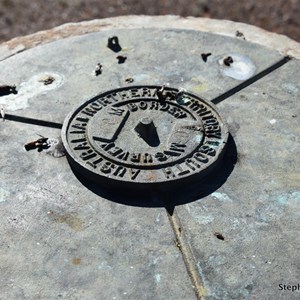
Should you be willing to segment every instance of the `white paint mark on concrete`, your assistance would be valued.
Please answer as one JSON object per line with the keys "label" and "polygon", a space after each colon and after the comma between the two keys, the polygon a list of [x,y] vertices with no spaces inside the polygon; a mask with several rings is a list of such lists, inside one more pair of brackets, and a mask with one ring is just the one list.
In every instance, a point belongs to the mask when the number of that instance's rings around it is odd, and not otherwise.
{"label": "white paint mark on concrete", "polygon": [[278,198],[278,202],[283,205],[287,204],[288,200],[288,195],[280,195]]}
{"label": "white paint mark on concrete", "polygon": [[203,135],[201,134],[197,134],[195,137],[196,143],[200,143],[202,140]]}
{"label": "white paint mark on concrete", "polygon": [[98,265],[98,269],[101,270],[105,269],[109,269],[109,270],[113,268],[106,263],[108,262],[102,262]]}
{"label": "white paint mark on concrete", "polygon": [[[237,80],[246,80],[250,78],[255,74],[256,68],[254,64],[251,59],[247,56],[239,54],[228,54],[221,58],[218,62],[221,67],[220,70],[223,75],[233,78]],[[230,57],[231,59],[230,61],[229,59],[227,64],[223,63],[225,59]]]}
{"label": "white paint mark on concrete", "polygon": [[161,212],[159,212],[156,218],[156,223],[159,223],[160,222]]}
{"label": "white paint mark on concrete", "polygon": [[160,283],[161,279],[161,275],[159,274],[155,274],[155,277],[154,275],[156,283]]}
{"label": "white paint mark on concrete", "polygon": [[197,220],[197,222],[203,225],[206,225],[212,222],[213,222],[214,218],[212,215],[208,214],[209,215],[199,215],[201,216],[196,215],[192,216]]}
{"label": "white paint mark on concrete", "polygon": [[273,125],[277,122],[276,119],[273,119],[268,122],[272,125]]}
{"label": "white paint mark on concrete", "polygon": [[289,93],[289,94],[296,95],[298,94],[300,90],[299,90],[298,86],[295,85],[291,83],[286,83],[282,84],[282,86],[283,90]]}
{"label": "white paint mark on concrete", "polygon": [[292,199],[296,202],[300,202],[300,191],[295,191],[291,193],[291,195]]}
{"label": "white paint mark on concrete", "polygon": [[232,200],[227,194],[218,192],[215,192],[211,194],[211,196],[218,200],[222,202],[232,202]]}
{"label": "white paint mark on concrete", "polygon": [[277,201],[282,205],[286,205],[291,204],[293,203],[297,205],[300,200],[300,191],[293,191],[295,192],[286,193],[288,194],[283,194],[278,196]]}
{"label": "white paint mark on concrete", "polygon": [[4,202],[7,201],[10,195],[10,192],[6,190],[5,189],[0,187],[0,202]]}
{"label": "white paint mark on concrete", "polygon": [[157,264],[158,261],[162,259],[160,257],[156,257],[158,258],[153,259],[153,263],[154,265]]}
{"label": "white paint mark on concrete", "polygon": [[[63,81],[63,77],[59,74],[55,74],[48,72],[50,73],[43,73],[35,75],[26,82],[21,83],[17,94],[10,94],[6,96],[2,96],[0,99],[0,104],[4,105],[5,111],[13,111],[23,109],[29,107],[29,100],[33,97],[37,95],[45,93],[49,91],[57,88],[62,85]],[[47,78],[52,78],[53,82],[47,84]]]}

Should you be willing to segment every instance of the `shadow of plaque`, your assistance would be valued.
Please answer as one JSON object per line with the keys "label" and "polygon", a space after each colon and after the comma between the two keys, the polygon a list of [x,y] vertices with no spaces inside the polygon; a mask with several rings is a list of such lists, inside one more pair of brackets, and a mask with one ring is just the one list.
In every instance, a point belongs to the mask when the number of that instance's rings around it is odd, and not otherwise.
{"label": "shadow of plaque", "polygon": [[100,184],[88,178],[71,165],[72,170],[77,179],[89,190],[101,197],[124,205],[144,207],[165,207],[171,215],[175,207],[176,206],[199,200],[204,197],[211,194],[223,185],[232,172],[237,161],[237,149],[233,137],[229,135],[227,146],[223,155],[216,166],[212,166],[212,170],[207,172],[206,175],[195,176],[181,181],[177,186],[171,185],[159,185],[151,186],[147,185],[137,186],[115,186],[105,182]]}

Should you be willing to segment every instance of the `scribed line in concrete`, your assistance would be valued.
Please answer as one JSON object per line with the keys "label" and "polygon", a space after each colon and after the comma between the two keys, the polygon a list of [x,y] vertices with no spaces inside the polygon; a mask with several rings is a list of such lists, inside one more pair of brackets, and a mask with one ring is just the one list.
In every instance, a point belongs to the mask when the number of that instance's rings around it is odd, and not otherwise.
{"label": "scribed line in concrete", "polygon": [[236,93],[247,87],[257,81],[279,68],[288,62],[292,59],[290,56],[286,56],[273,65],[255,75],[249,79],[243,82],[237,86],[224,93],[217,97],[211,100],[212,103],[217,104],[230,97]]}
{"label": "scribed line in concrete", "polygon": [[200,275],[193,255],[186,238],[179,218],[175,209],[172,215],[167,211],[168,217],[170,222],[176,238],[175,242],[177,247],[180,249],[187,270],[193,285],[194,285],[195,291],[197,298],[201,300],[205,300],[206,293],[206,289],[205,289],[203,280]]}
{"label": "scribed line in concrete", "polygon": [[8,120],[24,123],[35,125],[60,129],[62,128],[62,124],[59,123],[42,120],[30,118],[28,117],[20,116],[9,114],[5,114],[5,119]]}

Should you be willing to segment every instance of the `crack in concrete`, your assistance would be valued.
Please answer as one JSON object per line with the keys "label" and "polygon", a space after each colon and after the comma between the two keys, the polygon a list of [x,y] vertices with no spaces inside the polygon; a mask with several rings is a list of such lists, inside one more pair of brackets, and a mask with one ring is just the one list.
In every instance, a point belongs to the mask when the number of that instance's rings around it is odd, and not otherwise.
{"label": "crack in concrete", "polygon": [[188,273],[193,285],[197,299],[205,300],[207,294],[206,289],[204,285],[204,280],[198,269],[197,265],[195,261],[194,256],[189,245],[181,224],[180,219],[175,209],[171,215],[168,211],[167,213],[169,220],[176,238],[175,241],[176,246],[178,247],[181,253]]}
{"label": "crack in concrete", "polygon": [[[186,268],[193,285],[197,299],[205,300],[207,294],[207,290],[205,287],[203,275],[200,274],[200,273],[193,254],[183,230],[180,219],[174,207],[173,206],[171,210],[166,207],[168,217],[174,233],[175,237],[175,244],[181,252]],[[285,56],[280,60],[276,63],[235,87],[226,92],[210,101],[217,104],[228,98],[266,76],[282,66],[288,62],[292,59],[290,56]]]}

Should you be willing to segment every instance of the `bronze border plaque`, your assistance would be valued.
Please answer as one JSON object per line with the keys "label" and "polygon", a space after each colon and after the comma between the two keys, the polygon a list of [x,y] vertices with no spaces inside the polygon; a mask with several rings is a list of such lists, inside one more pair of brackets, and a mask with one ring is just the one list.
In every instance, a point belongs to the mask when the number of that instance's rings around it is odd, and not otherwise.
{"label": "bronze border plaque", "polygon": [[214,105],[193,94],[175,88],[156,86],[131,86],[104,92],[85,102],[69,114],[64,123],[62,131],[62,139],[67,152],[68,159],[73,169],[97,183],[113,184],[117,186],[126,185],[143,186],[170,184],[175,184],[205,175],[215,167],[223,154],[228,138],[228,131],[227,126],[221,118]]}

